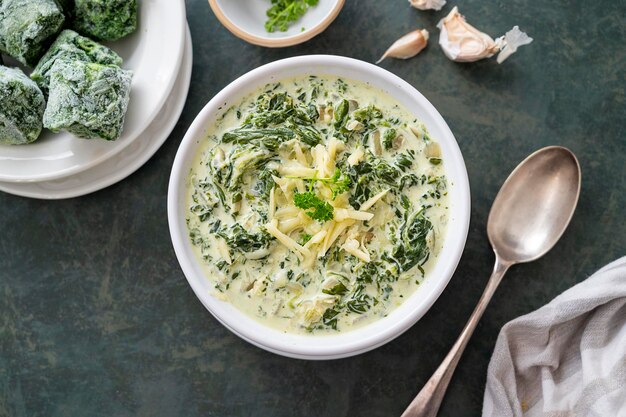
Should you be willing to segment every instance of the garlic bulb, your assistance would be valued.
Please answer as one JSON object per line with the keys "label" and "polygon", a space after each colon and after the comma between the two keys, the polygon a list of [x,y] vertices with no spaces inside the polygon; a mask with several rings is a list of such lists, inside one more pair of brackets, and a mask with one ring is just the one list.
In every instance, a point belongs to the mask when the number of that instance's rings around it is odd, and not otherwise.
{"label": "garlic bulb", "polygon": [[376,63],[380,63],[384,59],[389,57],[394,58],[407,59],[416,55],[426,47],[429,38],[429,34],[427,30],[423,29],[413,31],[403,36],[392,44],[383,55]]}
{"label": "garlic bulb", "polygon": [[446,0],[408,0],[411,6],[420,10],[435,10],[439,11],[446,4]]}
{"label": "garlic bulb", "polygon": [[467,23],[465,19],[459,12],[456,5],[449,14],[437,24],[440,29],[440,35],[439,42],[446,56],[450,59],[457,62],[471,62],[490,57],[501,51],[502,51],[498,57],[498,63],[502,62],[509,56],[516,51],[518,47],[532,42],[532,38],[529,37],[516,26],[504,36],[496,40]]}

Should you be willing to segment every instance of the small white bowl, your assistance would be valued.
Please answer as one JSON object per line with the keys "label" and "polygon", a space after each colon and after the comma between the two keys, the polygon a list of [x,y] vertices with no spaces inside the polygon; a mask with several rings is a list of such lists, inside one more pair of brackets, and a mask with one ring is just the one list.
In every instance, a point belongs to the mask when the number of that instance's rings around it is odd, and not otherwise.
{"label": "small white bowl", "polygon": [[299,21],[293,23],[286,32],[277,31],[272,33],[267,32],[264,25],[267,20],[266,12],[271,5],[270,0],[209,0],[209,5],[220,22],[234,35],[252,44],[274,48],[292,46],[306,41],[319,34],[328,27],[338,15],[344,4],[345,0],[320,0],[317,5],[309,9]]}
{"label": "small white bowl", "polygon": [[[455,138],[442,117],[427,99],[409,84],[393,74],[375,65],[350,58],[324,55],[311,55],[285,59],[262,66],[242,76],[227,86],[208,103],[193,122],[180,145],[173,165],[168,194],[168,215],[171,237],[176,254],[185,276],[197,296],[214,317],[240,337],[261,348],[285,356],[304,359],[332,359],[351,356],[368,351],[390,341],[404,332],[423,316],[443,291],[453,274],[463,251],[468,231],[470,215],[470,193],[468,177],[463,158]],[[446,173],[449,183],[449,221],[443,247],[435,264],[421,286],[388,316],[363,327],[334,335],[300,335],[280,332],[248,316],[229,303],[217,299],[210,295],[212,287],[192,249],[186,226],[186,181],[195,155],[209,128],[224,111],[265,84],[292,77],[312,74],[337,76],[368,83],[381,89],[392,96],[411,113],[424,122],[430,134],[441,146]]]}

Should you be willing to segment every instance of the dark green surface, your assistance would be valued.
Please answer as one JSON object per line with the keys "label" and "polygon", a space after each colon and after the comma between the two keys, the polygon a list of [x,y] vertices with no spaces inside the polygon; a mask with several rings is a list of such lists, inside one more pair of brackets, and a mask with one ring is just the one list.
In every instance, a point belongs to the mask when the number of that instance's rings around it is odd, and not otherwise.
{"label": "dark green surface", "polygon": [[[520,160],[543,145],[560,144],[571,148],[580,158],[584,181],[579,206],[568,231],[550,254],[535,263],[514,267],[502,283],[463,356],[441,410],[441,416],[475,416],[480,414],[487,366],[500,326],[513,318],[536,309],[610,261],[626,253],[625,78],[626,3],[615,1],[520,1],[470,0],[460,5],[472,24],[496,36],[517,24],[536,39],[499,67],[493,60],[463,65],[448,61],[437,46],[435,24],[453,5],[436,14],[409,9],[406,0],[350,0],[334,24],[323,34],[304,45],[277,51],[251,46],[233,37],[218,23],[204,0],[187,0],[188,15],[194,40],[194,71],[189,99],[181,120],[163,148],[142,169],[121,183],[87,197],[57,202],[38,201],[0,194],[0,416],[398,416],[445,356],[478,299],[494,262],[484,230],[489,208],[503,180]],[[349,359],[326,362],[308,362],[283,358],[263,351],[237,338],[215,321],[194,296],[177,263],[169,238],[166,211],[167,180],[175,152],[189,124],[207,101],[227,83],[263,63],[299,54],[332,53],[373,61],[399,36],[417,27],[426,27],[433,36],[429,47],[412,61],[384,61],[383,66],[412,83],[438,108],[454,132],[465,157],[472,187],[472,221],[466,249],[457,271],[444,293],[420,322],[396,340],[372,352]]]}

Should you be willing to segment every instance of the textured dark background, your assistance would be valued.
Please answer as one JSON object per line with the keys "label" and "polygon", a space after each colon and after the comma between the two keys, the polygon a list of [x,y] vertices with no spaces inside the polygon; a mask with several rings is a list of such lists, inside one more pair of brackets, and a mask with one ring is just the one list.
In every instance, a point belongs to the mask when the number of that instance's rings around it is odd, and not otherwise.
{"label": "textured dark background", "polygon": [[[337,20],[321,35],[302,46],[278,50],[261,49],[236,39],[217,22],[205,0],[187,0],[188,16],[194,42],[194,63],[190,94],[182,118],[163,148],[139,171],[121,183],[86,197],[57,202],[37,201],[0,193],[0,416],[398,416],[445,356],[474,306],[491,271],[493,258],[484,230],[490,205],[503,180],[520,160],[540,147],[557,143],[571,148],[579,157],[584,180],[578,209],[565,236],[547,256],[531,264],[514,267],[506,277],[477,329],[456,372],[441,410],[441,416],[475,416],[480,414],[487,366],[499,329],[507,321],[538,308],[608,262],[626,253],[625,81],[626,2],[607,0],[530,1],[481,0],[451,1],[442,12],[421,12],[410,8],[405,0],[349,0]],[[373,61],[401,34],[425,26],[433,36],[427,49],[410,61],[386,61],[381,65],[413,84],[439,109],[455,134],[465,158],[472,187],[472,220],[466,249],[455,276],[432,309],[404,335],[375,351],[348,359],[326,362],[310,362],[283,358],[249,345],[218,324],[195,298],[178,265],[169,239],[166,211],[167,180],[177,147],[197,112],[226,84],[260,64],[295,55],[329,53]],[[536,40],[500,66],[491,60],[470,64],[457,64],[447,60],[438,47],[436,23],[455,4],[479,28],[496,37],[517,24]]]}

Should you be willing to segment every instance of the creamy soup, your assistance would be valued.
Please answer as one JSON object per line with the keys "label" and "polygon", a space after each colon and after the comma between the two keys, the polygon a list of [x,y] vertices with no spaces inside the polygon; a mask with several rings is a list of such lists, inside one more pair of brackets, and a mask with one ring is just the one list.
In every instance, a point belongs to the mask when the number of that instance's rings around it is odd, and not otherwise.
{"label": "creamy soup", "polygon": [[435,262],[445,234],[448,213],[447,182],[439,144],[428,133],[423,124],[383,92],[364,83],[327,76],[306,76],[267,85],[225,112],[210,129],[200,148],[188,178],[187,193],[187,222],[190,239],[213,288],[213,295],[228,302],[265,324],[285,332],[318,334],[344,332],[386,316],[416,290]]}

